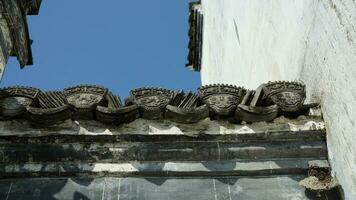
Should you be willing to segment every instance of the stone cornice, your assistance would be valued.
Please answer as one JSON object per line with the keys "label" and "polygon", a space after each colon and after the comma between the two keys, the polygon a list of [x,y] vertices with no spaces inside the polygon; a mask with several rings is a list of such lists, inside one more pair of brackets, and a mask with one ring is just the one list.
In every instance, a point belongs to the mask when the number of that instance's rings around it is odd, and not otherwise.
{"label": "stone cornice", "polygon": [[196,123],[206,118],[227,120],[236,123],[246,122],[271,121],[277,117],[282,115],[291,117],[295,117],[308,112],[310,105],[303,105],[305,97],[305,86],[301,83],[280,81],[263,84],[255,90],[251,91],[247,91],[242,87],[221,84],[209,85],[198,88],[197,94],[191,92],[187,93],[159,88],[141,88],[130,91],[130,96],[126,99],[125,104],[121,103],[120,97],[116,96],[106,88],[93,85],[83,85],[67,88],[62,91],[42,91],[38,89],[27,87],[11,87],[0,89],[0,112],[2,120],[15,119],[27,119],[37,124],[48,125],[61,122],[70,119],[82,119],[95,120],[107,124],[119,124],[128,123],[140,118],[154,120],[161,119],[165,119],[180,123]]}

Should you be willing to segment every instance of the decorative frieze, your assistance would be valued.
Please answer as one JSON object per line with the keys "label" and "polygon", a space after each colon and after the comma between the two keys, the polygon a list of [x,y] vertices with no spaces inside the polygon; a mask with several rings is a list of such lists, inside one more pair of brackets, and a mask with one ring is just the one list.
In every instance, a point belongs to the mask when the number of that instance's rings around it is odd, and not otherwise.
{"label": "decorative frieze", "polygon": [[198,89],[198,94],[191,92],[187,93],[159,88],[141,88],[132,90],[124,105],[121,102],[120,97],[113,94],[107,89],[103,87],[91,85],[84,85],[67,88],[62,91],[43,92],[37,89],[28,87],[12,87],[0,89],[0,113],[3,120],[22,117],[40,125],[45,125],[52,124],[72,118],[76,120],[87,119],[93,119],[103,123],[117,125],[131,122],[141,117],[142,118],[151,120],[164,119],[179,123],[196,123],[208,117],[212,119],[225,119],[235,123],[247,122],[248,123],[264,121],[272,121],[277,117],[283,115],[287,117],[294,118],[307,113],[310,108],[318,105],[316,104],[304,105],[305,93],[305,87],[303,84],[294,82],[271,82],[263,84],[255,90],[246,91],[244,88],[230,85],[219,84],[203,86]]}

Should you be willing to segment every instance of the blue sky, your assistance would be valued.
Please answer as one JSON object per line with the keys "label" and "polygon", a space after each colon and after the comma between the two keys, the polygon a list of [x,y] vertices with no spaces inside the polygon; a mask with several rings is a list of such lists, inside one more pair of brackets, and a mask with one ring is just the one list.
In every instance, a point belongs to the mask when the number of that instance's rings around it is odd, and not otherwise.
{"label": "blue sky", "polygon": [[58,1],[44,0],[42,4],[39,16],[29,16],[30,36],[34,41],[32,45],[34,60],[34,65],[21,70],[15,58],[11,58],[8,64],[0,86],[21,85],[33,86],[45,90],[56,90],[79,84],[98,84],[107,87],[116,94],[125,97],[131,89],[146,86],[156,86],[177,89],[191,90],[195,91],[200,84],[200,75],[185,68],[188,38],[187,34],[188,28],[188,0],[107,0],[103,1],[91,0],[62,0]]}

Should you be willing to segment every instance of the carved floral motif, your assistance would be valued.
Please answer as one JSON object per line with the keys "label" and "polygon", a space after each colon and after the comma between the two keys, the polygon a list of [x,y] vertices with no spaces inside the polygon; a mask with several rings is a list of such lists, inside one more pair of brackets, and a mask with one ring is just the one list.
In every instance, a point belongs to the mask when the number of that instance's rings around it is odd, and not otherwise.
{"label": "carved floral motif", "polygon": [[203,101],[203,103],[207,104],[213,114],[220,116],[231,116],[234,112],[238,104],[243,96],[245,90],[243,88],[230,85],[224,85],[216,84],[218,85],[213,85],[203,86],[199,88],[199,93]]}
{"label": "carved floral motif", "polygon": [[294,112],[299,110],[303,105],[306,95],[305,85],[301,83],[295,82],[278,81],[276,82],[269,82],[265,85],[264,89],[266,101],[277,105],[283,111],[290,112]]}
{"label": "carved floral motif", "polygon": [[143,118],[150,119],[155,119],[162,118],[166,107],[170,102],[171,101],[173,92],[170,90],[159,88],[142,88],[131,91],[132,104],[138,105],[139,108]]}
{"label": "carved floral motif", "polygon": [[98,104],[102,101],[107,92],[107,89],[102,87],[89,85],[81,85],[83,86],[78,86],[64,89],[64,94],[69,105],[70,106],[76,110],[83,111],[90,111],[95,109]]}

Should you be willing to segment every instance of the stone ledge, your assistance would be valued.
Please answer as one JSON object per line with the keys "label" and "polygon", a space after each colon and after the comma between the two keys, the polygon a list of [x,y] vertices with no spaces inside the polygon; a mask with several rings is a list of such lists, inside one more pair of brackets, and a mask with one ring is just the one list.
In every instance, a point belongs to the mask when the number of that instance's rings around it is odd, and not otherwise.
{"label": "stone ledge", "polygon": [[0,137],[5,136],[25,136],[30,137],[64,135],[75,135],[92,136],[114,136],[125,137],[121,135],[136,137],[152,136],[166,138],[170,137],[183,138],[185,137],[190,138],[199,137],[203,139],[211,137],[224,137],[229,138],[235,141],[246,139],[254,139],[258,140],[272,138],[279,139],[296,139],[300,138],[304,139],[317,137],[320,138],[325,135],[325,123],[318,117],[305,117],[292,120],[281,117],[276,119],[271,123],[262,122],[249,124],[233,124],[226,121],[219,121],[206,119],[194,124],[187,124],[177,123],[166,120],[152,120],[138,119],[130,123],[117,126],[113,125],[112,126],[91,120],[77,120],[79,121],[67,120],[62,123],[50,126],[41,127],[35,126],[26,120],[14,120],[0,121]]}
{"label": "stone ledge", "polygon": [[64,143],[60,144],[56,143],[51,143],[44,144],[40,143],[34,144],[23,143],[23,144],[12,143],[2,144],[0,148],[0,163],[56,162],[94,162],[113,163],[129,161],[208,161],[231,160],[260,160],[267,159],[310,158],[327,159],[327,150],[325,142],[321,141],[300,142],[296,141],[292,141],[260,143],[236,143],[228,141],[222,142],[205,142],[201,141],[189,142],[185,141],[183,142],[153,142],[105,143]]}
{"label": "stone ledge", "polygon": [[[293,160],[287,160],[264,161],[258,162],[254,161],[248,162],[221,161],[201,162],[136,162],[111,164],[107,163],[66,163],[14,164],[0,165],[0,178],[11,178],[15,177],[19,178],[24,177],[49,177],[53,176],[58,177],[79,176],[92,177],[113,176],[118,177],[142,177],[146,176],[155,177],[183,177],[187,176],[191,177],[214,176],[268,176],[273,175],[306,174],[309,168],[309,163],[313,159]],[[318,162],[328,163],[325,159]]]}

